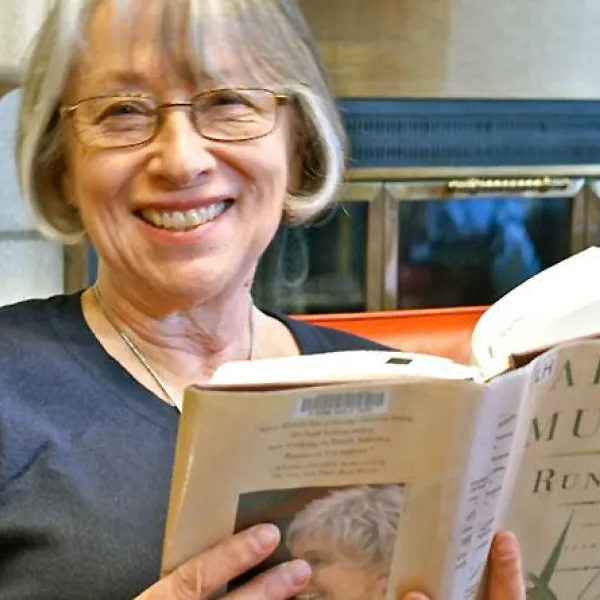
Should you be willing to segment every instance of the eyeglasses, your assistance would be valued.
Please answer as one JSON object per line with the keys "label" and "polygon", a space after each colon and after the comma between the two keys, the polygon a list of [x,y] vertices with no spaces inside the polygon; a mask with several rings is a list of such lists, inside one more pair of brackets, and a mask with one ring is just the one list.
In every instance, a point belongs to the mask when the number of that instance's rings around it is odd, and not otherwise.
{"label": "eyeglasses", "polygon": [[265,89],[253,88],[217,88],[198,94],[188,102],[158,104],[152,96],[144,94],[131,94],[99,96],[83,99],[72,105],[61,107],[61,116],[71,119],[78,139],[86,146],[102,149],[127,148],[146,144],[156,137],[164,120],[164,111],[171,108],[188,110],[191,122],[199,135],[209,140],[225,142],[247,141],[270,135],[277,123],[278,106],[289,103],[289,96]]}

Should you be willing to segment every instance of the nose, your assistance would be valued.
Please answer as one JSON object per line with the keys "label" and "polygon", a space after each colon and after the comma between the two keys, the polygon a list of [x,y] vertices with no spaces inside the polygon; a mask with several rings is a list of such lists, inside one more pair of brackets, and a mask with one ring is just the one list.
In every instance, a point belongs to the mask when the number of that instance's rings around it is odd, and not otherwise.
{"label": "nose", "polygon": [[174,110],[166,112],[161,128],[153,143],[154,153],[149,164],[149,170],[155,176],[168,180],[171,184],[180,188],[192,187],[197,184],[209,173],[216,168],[217,160],[210,148],[212,142],[201,137],[196,131],[185,110]]}

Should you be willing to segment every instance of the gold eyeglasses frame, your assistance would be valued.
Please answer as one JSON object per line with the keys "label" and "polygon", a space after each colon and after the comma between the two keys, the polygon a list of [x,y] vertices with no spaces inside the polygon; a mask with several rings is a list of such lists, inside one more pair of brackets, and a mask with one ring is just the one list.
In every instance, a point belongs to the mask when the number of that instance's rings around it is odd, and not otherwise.
{"label": "gold eyeglasses frame", "polygon": [[[246,92],[265,92],[274,98],[274,113],[270,128],[265,132],[256,135],[225,139],[214,136],[208,136],[202,133],[200,128],[194,119],[190,119],[196,133],[207,140],[223,143],[232,143],[250,141],[263,138],[269,135],[275,130],[278,120],[278,107],[289,104],[292,98],[290,94],[259,87],[219,87],[209,89],[195,95],[187,102],[156,103],[155,99],[152,95],[140,92],[128,92],[105,94],[83,98],[72,104],[59,107],[59,113],[62,120],[68,119],[71,123],[76,136],[84,146],[100,149],[125,149],[143,146],[152,142],[159,134],[164,123],[164,112],[168,109],[192,109],[198,99],[220,92],[238,92],[242,94]],[[156,123],[150,136],[142,141],[118,145],[94,144],[83,139],[75,121],[78,108],[83,104],[90,101],[111,98],[117,99],[122,98],[141,99],[152,100],[155,104],[153,110],[156,114]]]}

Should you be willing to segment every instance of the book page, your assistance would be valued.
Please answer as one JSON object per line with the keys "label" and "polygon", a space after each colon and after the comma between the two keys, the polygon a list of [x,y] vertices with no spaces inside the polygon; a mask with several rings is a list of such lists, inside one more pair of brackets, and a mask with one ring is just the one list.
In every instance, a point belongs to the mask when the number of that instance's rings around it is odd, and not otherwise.
{"label": "book page", "polygon": [[457,363],[450,359],[430,355],[400,352],[360,350],[362,351],[347,351],[257,360],[233,361],[220,366],[210,380],[211,385],[296,383],[364,381],[370,379],[396,379],[406,376],[446,379],[467,379],[482,380],[482,374],[478,369]]}
{"label": "book page", "polygon": [[529,389],[531,412],[524,436],[522,458],[501,525],[508,527],[516,532],[522,544],[529,596],[539,598],[555,598],[559,600],[591,600],[600,596],[600,341],[587,341],[570,344],[550,351],[535,360],[530,366],[531,377]]}
{"label": "book page", "polygon": [[467,494],[461,503],[461,509],[456,524],[457,538],[461,544],[455,553],[457,564],[464,564],[460,579],[455,580],[452,598],[463,600],[472,600],[477,595],[493,537],[496,532],[497,515],[503,492],[507,472],[514,459],[513,452],[519,421],[524,388],[527,378],[525,372],[510,372],[501,381],[497,380],[486,386],[486,408],[480,412],[476,426],[476,436],[469,458],[469,464]]}
{"label": "book page", "polygon": [[[590,315],[600,315],[600,288],[589,284],[590,275],[600,270],[600,249],[593,246],[553,266],[530,279],[510,292],[486,311],[475,327],[472,338],[473,361],[489,376],[502,372],[510,366],[509,359],[511,354],[551,346],[575,337],[597,333],[600,316],[588,321]],[[575,314],[581,309],[586,309],[579,317]],[[591,311],[586,307],[594,307]]]}
{"label": "book page", "polygon": [[[406,576],[419,578],[433,585],[439,599],[473,598],[491,537],[490,516],[481,506],[494,504],[504,453],[495,442],[510,429],[510,420],[501,422],[506,412],[501,396],[487,394],[484,387],[471,381],[447,381],[409,377],[400,380],[249,392],[191,388],[186,395],[180,427],[162,565],[165,574],[190,557],[246,527],[264,521],[276,523],[282,530],[284,540],[272,559],[261,569],[294,556],[313,561],[315,571],[310,593],[331,595],[333,588],[351,580],[353,587],[364,586],[364,596],[374,600],[395,599],[394,586]],[[361,546],[360,539],[377,540],[378,548]]]}

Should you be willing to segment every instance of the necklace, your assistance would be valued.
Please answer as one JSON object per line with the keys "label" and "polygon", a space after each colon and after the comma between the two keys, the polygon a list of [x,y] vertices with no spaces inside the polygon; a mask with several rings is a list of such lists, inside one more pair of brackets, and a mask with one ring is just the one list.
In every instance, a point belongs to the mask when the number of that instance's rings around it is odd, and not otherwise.
{"label": "necklace", "polygon": [[[120,327],[116,323],[109,313],[105,305],[104,300],[97,286],[93,285],[92,290],[97,303],[101,310],[105,318],[126,345],[142,366],[155,382],[170,404],[181,410],[181,403],[176,401],[176,396],[167,386],[143,352],[127,333]],[[247,360],[252,360],[254,354],[255,332],[255,321],[253,304],[251,304],[249,320],[250,346]]]}

